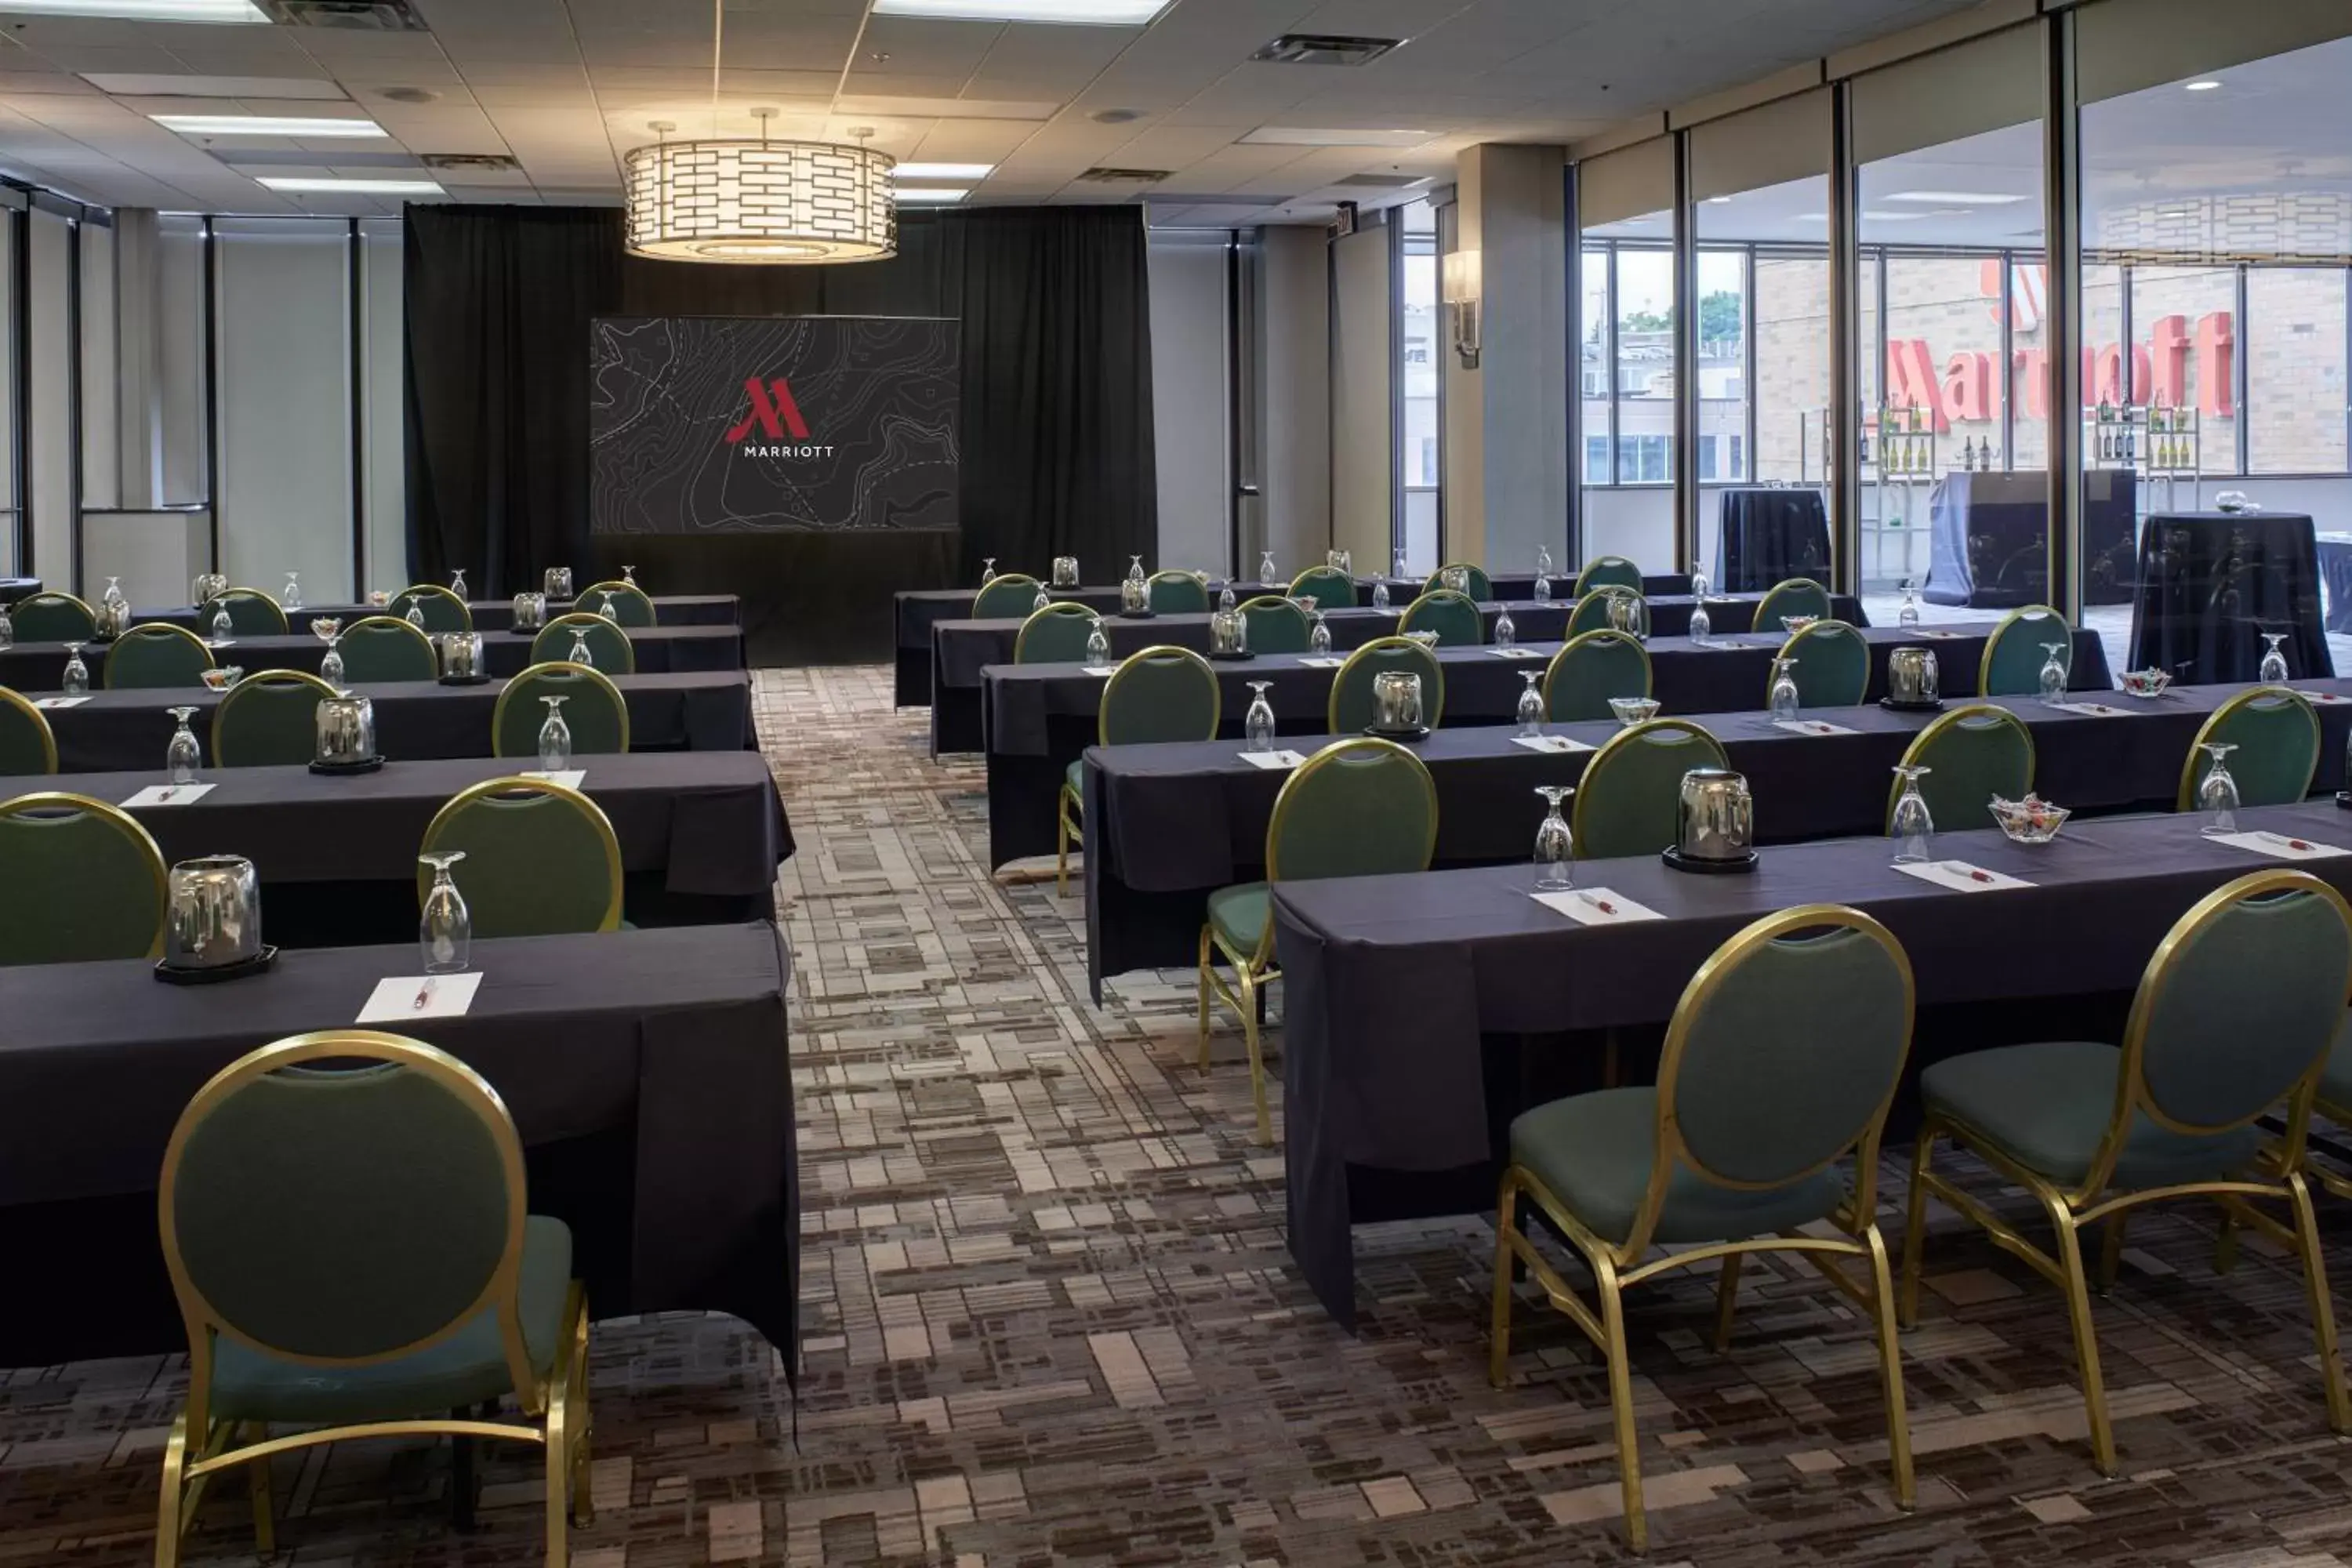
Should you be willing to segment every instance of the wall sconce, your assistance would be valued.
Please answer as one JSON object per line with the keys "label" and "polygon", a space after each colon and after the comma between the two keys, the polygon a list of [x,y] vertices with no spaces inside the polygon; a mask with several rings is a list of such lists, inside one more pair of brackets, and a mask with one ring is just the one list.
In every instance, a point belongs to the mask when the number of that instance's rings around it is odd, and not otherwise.
{"label": "wall sconce", "polygon": [[1450,251],[1442,258],[1442,293],[1448,310],[1454,345],[1463,369],[1476,370],[1480,360],[1479,307],[1482,289],[1482,254],[1477,249]]}

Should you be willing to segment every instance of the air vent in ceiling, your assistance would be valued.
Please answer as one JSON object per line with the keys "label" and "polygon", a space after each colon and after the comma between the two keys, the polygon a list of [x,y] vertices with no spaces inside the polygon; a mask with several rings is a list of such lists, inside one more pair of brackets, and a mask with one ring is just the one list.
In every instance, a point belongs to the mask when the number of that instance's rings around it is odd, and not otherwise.
{"label": "air vent in ceiling", "polygon": [[1426,177],[1403,175],[1400,174],[1386,174],[1360,173],[1331,182],[1334,185],[1347,187],[1360,187],[1391,190],[1409,188],[1428,183]]}
{"label": "air vent in ceiling", "polygon": [[1399,47],[1402,39],[1302,34],[1280,36],[1261,47],[1251,56],[1253,60],[1316,65],[1362,66]]}
{"label": "air vent in ceiling", "polygon": [[1109,184],[1154,184],[1170,178],[1171,171],[1097,166],[1087,169],[1076,176],[1077,180]]}
{"label": "air vent in ceiling", "polygon": [[423,17],[416,13],[409,0],[259,0],[273,20],[285,26],[374,32],[424,32],[429,30]]}
{"label": "air vent in ceiling", "polygon": [[510,155],[456,153],[439,154],[419,154],[419,160],[425,167],[438,171],[469,173],[516,172],[520,167],[518,160]]}

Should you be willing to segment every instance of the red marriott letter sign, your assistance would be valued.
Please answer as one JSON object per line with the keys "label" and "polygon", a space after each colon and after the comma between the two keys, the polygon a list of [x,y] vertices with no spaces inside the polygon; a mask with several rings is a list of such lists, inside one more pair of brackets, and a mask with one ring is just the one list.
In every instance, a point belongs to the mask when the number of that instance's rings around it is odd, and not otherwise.
{"label": "red marriott letter sign", "polygon": [[779,377],[765,385],[756,377],[747,379],[744,384],[751,407],[741,421],[728,431],[724,439],[730,444],[744,440],[757,426],[770,441],[782,441],[788,433],[793,440],[806,442],[811,434],[784,378]]}

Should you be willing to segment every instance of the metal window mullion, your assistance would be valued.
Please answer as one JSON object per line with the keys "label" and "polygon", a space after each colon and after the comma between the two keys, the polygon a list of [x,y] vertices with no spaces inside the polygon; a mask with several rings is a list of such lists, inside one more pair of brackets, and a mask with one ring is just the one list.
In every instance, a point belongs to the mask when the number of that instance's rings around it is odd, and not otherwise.
{"label": "metal window mullion", "polygon": [[2081,614],[2081,542],[2078,517],[2084,469],[2080,416],[2084,394],[2082,369],[2082,258],[2080,246],[2080,174],[2075,14],[2068,9],[2044,18],[2044,233],[2050,280],[2046,294],[2046,339],[2051,347],[2047,498],[2050,604],[2078,623]]}
{"label": "metal window mullion", "polygon": [[[1857,193],[1858,169],[1853,163],[1851,85],[1842,79],[1832,89],[1829,200],[1830,386],[1831,417],[1824,421],[1824,473],[1831,486],[1833,585],[1845,592],[1859,593],[1861,575],[1859,302],[1861,279]],[[1881,260],[1877,293],[1879,332],[1885,331],[1885,267]]]}
{"label": "metal window mullion", "polygon": [[2235,474],[2240,477],[2251,474],[2250,455],[2251,412],[2248,398],[2250,374],[2251,343],[2247,265],[2242,262],[2234,266],[2233,327],[2234,346],[2231,360],[2234,405],[2238,416],[2234,421]]}
{"label": "metal window mullion", "polygon": [[1692,140],[1687,132],[1674,132],[1674,205],[1672,215],[1674,329],[1673,348],[1676,387],[1674,414],[1674,436],[1669,447],[1673,486],[1676,572],[1689,572],[1697,533],[1698,501],[1697,458],[1701,403],[1698,371],[1697,270],[1695,224],[1690,208],[1692,188]]}

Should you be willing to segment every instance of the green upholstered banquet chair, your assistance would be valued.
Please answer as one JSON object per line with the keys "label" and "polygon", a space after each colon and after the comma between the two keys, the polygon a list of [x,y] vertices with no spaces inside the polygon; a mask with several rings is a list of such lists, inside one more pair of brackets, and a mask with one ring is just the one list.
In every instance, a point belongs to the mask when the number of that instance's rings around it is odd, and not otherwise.
{"label": "green upholstered banquet chair", "polygon": [[2063,616],[2047,605],[2021,606],[2003,616],[1989,635],[1980,661],[1978,693],[1984,696],[2034,695],[2040,691],[2040,672],[2049,658],[2044,645],[2065,644],[2059,659],[2072,675],[2073,635]]}
{"label": "green upholstered banquet chair", "polygon": [[[1162,645],[1148,647],[1124,659],[1106,682],[1098,707],[1098,743],[1105,746],[1214,739],[1221,718],[1222,694],[1214,670],[1199,654],[1179,647]],[[1057,795],[1057,894],[1066,892],[1068,851],[1074,843],[1082,845],[1084,757],[1070,763]]]}
{"label": "green upholstered banquet chair", "polygon": [[652,597],[637,585],[625,580],[610,580],[593,584],[579,595],[576,606],[601,615],[607,594],[611,596],[615,618],[624,627],[650,627],[658,624],[657,612]]}
{"label": "green upholstered banquet chair", "polygon": [[1303,654],[1308,651],[1312,626],[1307,614],[1286,596],[1266,593],[1244,601],[1238,607],[1244,626],[1247,649],[1254,654]]}
{"label": "green upholstered banquet chair", "polygon": [[28,699],[7,688],[0,688],[0,776],[21,776],[56,773],[58,765],[58,750],[52,728],[43,712]]}
{"label": "green upholstered banquet chair", "polygon": [[1571,597],[1580,600],[1602,586],[1619,586],[1639,595],[1644,591],[1644,577],[1639,566],[1630,559],[1618,555],[1601,555],[1587,563],[1575,580]]}
{"label": "green upholstered banquet chair", "polygon": [[558,696],[566,700],[561,710],[576,755],[624,753],[630,750],[630,721],[625,700],[615,684],[599,669],[562,661],[530,665],[509,680],[498,698],[493,713],[492,756],[499,758],[537,758],[539,735],[549,712],[541,699]]}
{"label": "green upholstered banquet chair", "polygon": [[1826,586],[1809,578],[1790,578],[1776,584],[1759,603],[1751,626],[1759,632],[1781,631],[1783,616],[1810,616],[1821,620],[1832,613],[1832,599]]}
{"label": "green upholstered banquet chair", "polygon": [[1024,618],[1031,613],[1039,584],[1034,577],[1019,574],[1000,574],[979,590],[974,598],[970,618],[977,619],[1003,618],[1010,619]]}
{"label": "green upholstered banquet chair", "polygon": [[438,675],[438,658],[427,636],[398,616],[378,615],[362,617],[343,628],[335,645],[344,666],[346,682],[352,685],[435,680]]}
{"label": "green upholstered banquet chair", "polygon": [[[1607,1089],[1552,1101],[1517,1116],[1509,1130],[1509,1163],[1500,1183],[1492,1300],[1490,1381],[1507,1385],[1514,1260],[1533,1273],[1547,1298],[1595,1343],[1607,1363],[1627,1531],[1637,1552],[1646,1540],[1622,1291],[1671,1270],[1720,1260],[1716,1343],[1728,1346],[1741,1261],[1752,1251],[1798,1254],[1874,1319],[1896,1501],[1908,1510],[1916,1499],[1887,1247],[1874,1221],[1880,1137],[1909,1048],[1915,995],[1910,963],[1893,935],[1854,909],[1814,904],[1766,916],[1732,937],[1695,973],[1672,1016],[1655,1086]],[[1556,1270],[1521,1226],[1521,1204],[1532,1201],[1588,1263],[1596,1283],[1597,1310]],[[1840,1258],[1857,1259],[1865,1276],[1857,1281]],[[1835,1167],[1852,1154],[1851,1184]]]}
{"label": "green upholstered banquet chair", "polygon": [[1429,591],[1454,587],[1448,573],[1460,573],[1463,585],[1454,591],[1464,594],[1475,604],[1492,601],[1495,597],[1490,577],[1484,568],[1474,563],[1456,562],[1440,567],[1429,579],[1426,586]]}
{"label": "green upholstered banquet chair", "polygon": [[1680,785],[1685,773],[1698,767],[1728,767],[1727,753],[1714,736],[1696,722],[1676,719],[1655,719],[1619,731],[1594,753],[1586,767],[1571,807],[1571,830],[1577,858],[1587,860],[1656,854],[1675,844]]}
{"label": "green upholstered banquet chair", "polygon": [[1371,687],[1375,676],[1391,671],[1416,673],[1422,678],[1423,721],[1433,731],[1441,725],[1445,687],[1443,665],[1433,651],[1406,637],[1395,636],[1372,639],[1350,653],[1335,676],[1327,705],[1327,724],[1332,735],[1348,736],[1370,728],[1375,712]]}
{"label": "green upholstered banquet chair", "polygon": [[1637,638],[1623,632],[1605,629],[1584,632],[1570,637],[1548,666],[1542,686],[1546,719],[1553,723],[1614,718],[1610,699],[1651,696],[1653,670],[1648,651]]}
{"label": "green upholstered banquet chair", "polygon": [[2239,748],[2228,755],[2225,765],[2236,786],[2242,806],[2293,804],[2307,797],[2317,768],[2322,742],[2320,723],[2313,705],[2299,693],[2282,688],[2260,688],[2232,695],[2205,721],[2185,758],[2175,808],[2184,812],[2194,809],[2197,788],[2210,766],[2210,757],[2199,748],[2209,742],[2225,742]]}
{"label": "green upholstered banquet chair", "polygon": [[335,696],[335,689],[316,676],[294,670],[266,670],[243,679],[225,695],[213,713],[210,752],[216,766],[305,765],[317,755],[316,711],[319,701]]}
{"label": "green upholstered banquet chair", "polygon": [[1630,600],[1636,607],[1636,628],[1640,635],[1646,636],[1650,629],[1650,616],[1646,599],[1638,591],[1612,584],[1605,584],[1579,597],[1571,608],[1567,625],[1567,634],[1570,638],[1591,631],[1614,627],[1613,605],[1617,600]]}
{"label": "green upholstered banquet chair", "polygon": [[[1788,636],[1779,654],[1796,661],[1790,672],[1802,708],[1833,708],[1859,706],[1866,697],[1871,673],[1871,656],[1868,643],[1855,627],[1842,621],[1820,620]],[[1775,678],[1768,676],[1763,698],[1767,709]]]}
{"label": "green upholstered banquet chair", "polygon": [[545,1450],[545,1562],[567,1563],[567,1514],[589,1523],[588,1313],[564,1223],[528,1213],[524,1152],[505,1107],[489,1085],[464,1063],[420,1041],[345,1027],[284,1039],[240,1058],[205,1084],[182,1113],[165,1151],[158,1192],[163,1256],[190,1338],[185,1402],[163,1448],[156,1563],[175,1566],[208,1479],[246,1469],[259,1555],[276,1550],[269,1461],[337,1441],[382,1436],[486,1438],[537,1445]]}
{"label": "green upholstered banquet chair", "polygon": [[226,607],[234,634],[238,637],[286,635],[289,629],[286,615],[274,596],[261,590],[248,587],[230,587],[199,608],[199,626],[208,635],[218,610]]}
{"label": "green upholstered banquet chair", "polygon": [[1151,574],[1147,583],[1147,606],[1157,614],[1207,613],[1211,603],[1205,582],[1196,573],[1176,570],[1164,570]]}
{"label": "green upholstered banquet chair", "polygon": [[103,687],[109,689],[201,688],[203,671],[215,666],[214,655],[202,639],[180,626],[166,623],[147,623],[130,627],[109,647],[103,668]]}
{"label": "green upholstered banquet chair", "polygon": [[83,795],[43,791],[0,802],[0,883],[8,892],[0,901],[0,966],[161,956],[166,908],[166,867],[159,848],[142,826],[117,807]]}
{"label": "green upholstered banquet chair", "polygon": [[392,609],[404,619],[412,602],[421,610],[425,633],[436,636],[473,630],[469,606],[452,589],[436,584],[413,584],[392,596]]}
{"label": "green upholstered banquet chair", "polygon": [[[1916,1320],[1927,1198],[1937,1196],[2062,1289],[2071,1319],[2095,1463],[2103,1474],[2116,1474],[2116,1463],[2080,1234],[2103,1220],[2101,1283],[2113,1287],[2129,1210],[2153,1201],[2185,1197],[2220,1203],[2226,1220],[2257,1228],[2299,1257],[2313,1312],[2330,1426],[2338,1433],[2352,1429],[2321,1247],[2303,1170],[2308,1113],[2352,991],[2352,910],[2335,889],[2306,873],[2282,868],[2244,875],[2205,896],[2171,927],[2145,970],[2119,1045],[2075,1040],[2017,1045],[1944,1058],[1919,1078],[1924,1117],[1915,1157],[1904,1260],[1903,1321]],[[2005,1183],[2025,1189],[2054,1232],[2054,1248],[2045,1252],[1933,1164],[1934,1146],[1945,1138],[1969,1148]],[[2265,1152],[2260,1121],[2269,1114],[2284,1118],[2284,1135]],[[2292,1226],[2252,1206],[2257,1197],[2288,1205]]]}
{"label": "green upholstered banquet chair", "polygon": [[1294,579],[1287,591],[1290,598],[1311,600],[1318,609],[1330,610],[1354,607],[1358,602],[1356,588],[1352,578],[1347,574],[1328,565],[1308,568]]}
{"label": "green upholstered banquet chair", "polygon": [[[2032,788],[2036,755],[2030,729],[2012,711],[1989,704],[1973,704],[1946,710],[1921,731],[1906,749],[1900,765],[1925,767],[1930,771],[1917,782],[1935,825],[1945,831],[1987,826],[1991,796],[2020,800]],[[1898,776],[1890,785],[1886,821],[1889,832],[1903,784]]]}
{"label": "green upholstered banquet chair", "polygon": [[575,628],[585,629],[590,658],[596,668],[609,675],[635,674],[635,647],[624,627],[595,614],[573,611],[549,621],[533,639],[530,660],[534,663],[571,660]]}
{"label": "green upholstered banquet chair", "polygon": [[[614,831],[602,810],[583,793],[550,780],[513,777],[485,781],[457,793],[436,814],[420,845],[421,851],[461,850],[466,858],[452,874],[470,915],[474,938],[614,931],[622,922],[623,862]],[[417,884],[420,905],[433,885],[433,871],[421,866]]]}
{"label": "green upholstered banquet chair", "polygon": [[72,595],[56,592],[46,592],[28,596],[9,607],[14,637],[22,642],[90,642],[96,636],[96,617],[89,605]]}
{"label": "green upholstered banquet chair", "polygon": [[[1212,995],[1234,1010],[1241,1019],[1251,1068],[1258,1143],[1273,1142],[1257,1015],[1258,994],[1276,977],[1270,886],[1276,881],[1425,871],[1433,855],[1439,819],[1434,783],[1421,760],[1401,745],[1372,738],[1350,738],[1325,746],[1289,775],[1276,800],[1265,850],[1267,880],[1223,888],[1211,895],[1201,939],[1198,1010],[1201,1068],[1208,1069]],[[1220,953],[1234,973],[1230,988],[1215,969]]]}
{"label": "green upholstered banquet chair", "polygon": [[1086,657],[1086,643],[1098,614],[1076,601],[1058,601],[1027,615],[1014,639],[1013,663],[1082,663]]}
{"label": "green upholstered banquet chair", "polygon": [[1485,623],[1477,603],[1465,594],[1448,589],[1433,588],[1418,596],[1402,612],[1399,624],[1400,632],[1428,631],[1436,633],[1440,647],[1479,647],[1485,642]]}

